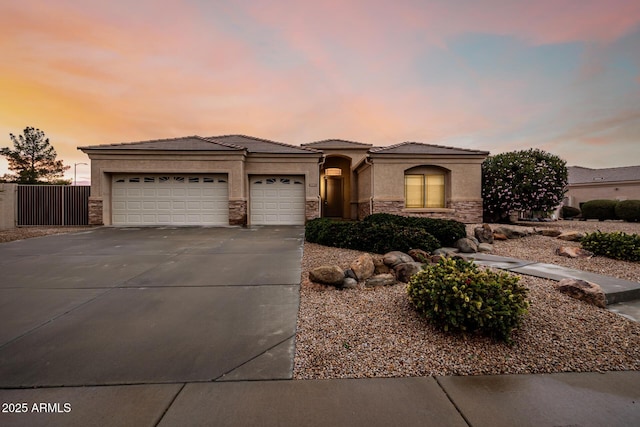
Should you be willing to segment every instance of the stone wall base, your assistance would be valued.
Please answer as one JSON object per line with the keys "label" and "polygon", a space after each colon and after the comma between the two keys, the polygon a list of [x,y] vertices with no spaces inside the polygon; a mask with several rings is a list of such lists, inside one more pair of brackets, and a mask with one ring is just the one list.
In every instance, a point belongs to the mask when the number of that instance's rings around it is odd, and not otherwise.
{"label": "stone wall base", "polygon": [[[444,219],[451,219],[466,223],[481,223],[483,214],[482,209],[482,201],[463,201],[451,202],[449,208],[454,212],[405,212],[404,200],[388,201],[379,201],[373,200],[373,213],[386,213],[404,216],[426,217]],[[369,207],[367,202],[366,207],[359,206],[359,219],[364,218],[368,213]],[[361,203],[360,205],[365,205],[365,203]]]}
{"label": "stone wall base", "polygon": [[319,201],[317,200],[307,200],[305,206],[305,219],[306,221],[320,217],[319,216]]}
{"label": "stone wall base", "polygon": [[243,200],[229,200],[229,225],[247,225],[247,202]]}
{"label": "stone wall base", "polygon": [[89,225],[104,225],[103,216],[103,202],[102,198],[94,197],[89,197],[88,206],[88,219]]}
{"label": "stone wall base", "polygon": [[371,214],[371,210],[370,203],[368,202],[359,202],[357,208],[358,209],[357,214],[357,219],[360,220],[364,219],[367,216]]}

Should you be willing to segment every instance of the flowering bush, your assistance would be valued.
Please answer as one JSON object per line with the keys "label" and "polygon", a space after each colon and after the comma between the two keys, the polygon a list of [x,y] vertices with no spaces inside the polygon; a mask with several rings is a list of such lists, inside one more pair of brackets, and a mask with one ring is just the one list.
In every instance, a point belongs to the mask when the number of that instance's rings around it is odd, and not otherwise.
{"label": "flowering bush", "polygon": [[548,211],[560,205],[566,191],[567,181],[567,173],[566,162],[557,156],[550,154],[538,149],[510,152],[488,157],[482,165],[482,191],[484,202],[484,209],[485,221],[492,222],[499,222],[508,217],[510,211]]}

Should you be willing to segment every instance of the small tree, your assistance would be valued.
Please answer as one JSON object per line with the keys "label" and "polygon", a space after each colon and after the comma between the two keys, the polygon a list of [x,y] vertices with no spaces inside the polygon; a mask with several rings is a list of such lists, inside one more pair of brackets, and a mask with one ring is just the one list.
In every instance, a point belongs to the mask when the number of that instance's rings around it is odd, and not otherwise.
{"label": "small tree", "polygon": [[61,160],[56,160],[57,154],[54,148],[50,145],[49,140],[41,130],[30,127],[26,127],[22,135],[17,135],[9,134],[14,146],[13,150],[7,147],[0,149],[0,153],[7,158],[9,164],[9,168],[15,175],[5,175],[4,179],[23,184],[54,183],[64,182],[68,184],[68,181],[60,180],[63,176],[64,171],[70,168],[70,166],[65,166]]}
{"label": "small tree", "polygon": [[557,156],[550,154],[538,149],[510,152],[488,157],[482,165],[482,189],[485,221],[494,222],[499,222],[508,218],[510,211],[549,211],[560,205],[566,192],[567,180],[567,173],[566,162]]}

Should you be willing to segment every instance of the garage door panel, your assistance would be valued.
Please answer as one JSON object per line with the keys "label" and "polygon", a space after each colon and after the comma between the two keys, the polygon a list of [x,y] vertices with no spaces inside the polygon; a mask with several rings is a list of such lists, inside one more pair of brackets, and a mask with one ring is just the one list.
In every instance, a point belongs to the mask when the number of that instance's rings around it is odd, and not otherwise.
{"label": "garage door panel", "polygon": [[112,221],[114,225],[148,225],[163,224],[186,225],[228,225],[228,185],[225,175],[139,175],[131,176],[115,175],[112,181]]}
{"label": "garage door panel", "polygon": [[304,178],[300,176],[258,176],[250,178],[250,212],[251,224],[302,225],[305,221],[305,193]]}

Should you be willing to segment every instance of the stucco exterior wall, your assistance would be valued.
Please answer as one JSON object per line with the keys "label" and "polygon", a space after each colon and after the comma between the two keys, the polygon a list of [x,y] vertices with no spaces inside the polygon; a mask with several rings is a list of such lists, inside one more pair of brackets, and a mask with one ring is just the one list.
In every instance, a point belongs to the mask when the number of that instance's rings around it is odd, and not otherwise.
{"label": "stucco exterior wall", "polygon": [[0,183],[0,230],[14,228],[16,224],[16,214],[17,192],[17,184]]}
{"label": "stucco exterior wall", "polygon": [[578,184],[570,185],[565,196],[568,200],[568,205],[579,208],[580,204],[592,200],[600,199],[621,200],[640,200],[640,182],[626,182],[622,183],[606,183]]}

